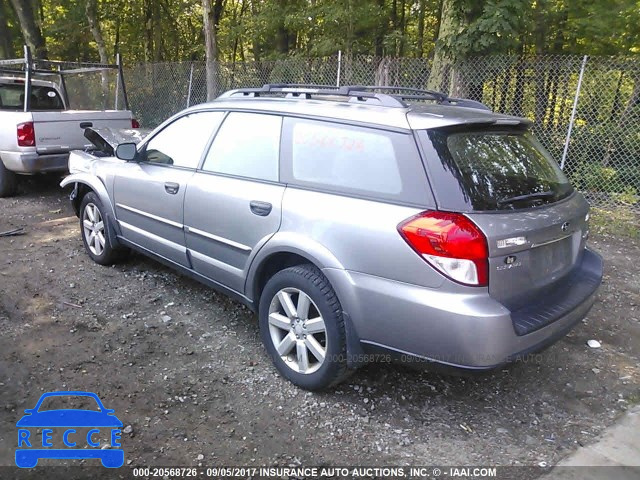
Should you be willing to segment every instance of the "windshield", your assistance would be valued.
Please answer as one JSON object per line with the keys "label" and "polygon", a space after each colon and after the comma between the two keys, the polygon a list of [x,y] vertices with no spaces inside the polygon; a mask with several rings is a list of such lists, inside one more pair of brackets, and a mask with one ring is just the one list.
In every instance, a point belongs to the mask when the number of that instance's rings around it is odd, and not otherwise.
{"label": "windshield", "polygon": [[102,411],[93,397],[84,395],[65,395],[63,396],[52,396],[44,398],[38,410],[38,412],[63,409],[76,409],[96,411]]}
{"label": "windshield", "polygon": [[[64,105],[58,93],[54,88],[43,86],[32,85],[31,102],[30,109],[43,111],[52,110],[64,110]],[[0,84],[0,109],[5,110],[23,110],[24,106],[24,84]]]}
{"label": "windshield", "polygon": [[[442,163],[443,167],[452,174],[463,197],[463,203],[475,211],[498,210],[508,210],[533,207],[555,202],[570,195],[573,189],[566,177],[548,153],[531,133],[518,130],[513,132],[497,131],[459,131],[455,132],[429,131],[428,136]],[[447,188],[437,184],[435,188]]]}

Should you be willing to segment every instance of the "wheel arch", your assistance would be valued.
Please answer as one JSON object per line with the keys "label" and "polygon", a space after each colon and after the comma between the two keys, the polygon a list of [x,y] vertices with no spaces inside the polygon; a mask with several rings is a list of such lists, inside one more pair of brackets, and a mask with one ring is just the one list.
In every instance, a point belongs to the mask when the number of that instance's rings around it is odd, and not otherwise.
{"label": "wheel arch", "polygon": [[62,188],[74,184],[74,190],[70,198],[76,214],[79,217],[79,210],[83,197],[92,190],[97,195],[104,207],[108,209],[109,213],[115,218],[115,212],[105,186],[98,178],[87,174],[80,173],[70,175],[64,178],[60,184]]}
{"label": "wheel arch", "polygon": [[[254,311],[258,312],[261,293],[270,277],[279,271],[292,266],[309,263],[313,265],[322,272],[325,268],[343,270],[343,266],[331,252],[323,246],[306,240],[305,248],[281,244],[264,247],[258,254],[252,263],[247,279],[245,290],[246,295],[251,298]],[[349,368],[356,368],[363,363],[360,359],[362,352],[359,335],[355,329],[350,315],[345,306],[349,296],[344,292],[327,276],[327,280],[334,290],[341,305],[345,325],[347,345],[347,361]]]}
{"label": "wheel arch", "polygon": [[76,216],[80,217],[80,208],[83,199],[88,193],[92,192],[97,195],[102,205],[106,211],[104,212],[108,219],[108,226],[107,233],[113,247],[121,245],[117,237],[120,233],[115,214],[115,210],[104,185],[98,178],[87,174],[80,173],[67,176],[59,185],[63,188],[70,185],[75,186],[70,197]]}

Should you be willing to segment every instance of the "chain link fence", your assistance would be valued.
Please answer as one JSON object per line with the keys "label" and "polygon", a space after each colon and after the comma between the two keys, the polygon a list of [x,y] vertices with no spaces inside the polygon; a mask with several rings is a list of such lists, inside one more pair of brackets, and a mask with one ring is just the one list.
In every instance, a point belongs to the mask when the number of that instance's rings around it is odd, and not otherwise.
{"label": "chain link fence", "polygon": [[[476,57],[445,67],[436,82],[440,89],[453,96],[469,98],[483,102],[495,111],[529,118],[534,121],[534,131],[574,184],[595,205],[628,205],[640,213],[640,58],[564,56],[496,56]],[[422,88],[432,85],[430,60],[410,58],[379,58],[368,56],[334,56],[323,58],[292,58],[274,61],[217,63],[215,85],[218,93],[234,88],[260,86],[266,83],[289,83],[386,85]],[[173,114],[189,106],[206,101],[206,73],[204,61],[177,63],[145,64],[125,68],[125,75],[131,107],[144,127],[154,127]]]}

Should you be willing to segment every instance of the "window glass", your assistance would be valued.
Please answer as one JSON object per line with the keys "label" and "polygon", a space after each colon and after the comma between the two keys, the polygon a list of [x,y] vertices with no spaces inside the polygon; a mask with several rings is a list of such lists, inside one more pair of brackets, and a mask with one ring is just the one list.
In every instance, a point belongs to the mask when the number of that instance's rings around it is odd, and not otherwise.
{"label": "window glass", "polygon": [[530,207],[557,201],[568,196],[573,190],[567,179],[554,160],[531,133],[512,133],[487,131],[452,133],[433,131],[429,135],[442,162],[458,181],[462,190],[475,210],[506,210]]}
{"label": "window glass", "polygon": [[180,117],[163,129],[146,144],[146,162],[189,168],[197,168],[206,145],[212,134],[218,127],[224,116],[224,112],[199,112]]}
{"label": "window glass", "polygon": [[[397,160],[397,149],[406,147],[407,136],[386,131],[313,121],[295,121],[292,131],[292,170],[293,178],[299,181],[332,187],[338,187],[391,196],[398,196],[404,189],[400,170]],[[420,158],[414,158],[416,165]]]}
{"label": "window glass", "polygon": [[261,114],[232,112],[227,117],[216,136],[213,142],[203,165],[203,170],[213,172],[274,181],[278,181],[279,149],[282,118],[278,116]]}
{"label": "window glass", "polygon": [[[31,110],[39,110],[43,111],[50,110],[64,110],[64,105],[57,91],[51,87],[32,85],[31,92],[31,101],[30,106]],[[24,107],[24,85],[18,84],[0,84],[0,109],[9,110],[22,110]]]}

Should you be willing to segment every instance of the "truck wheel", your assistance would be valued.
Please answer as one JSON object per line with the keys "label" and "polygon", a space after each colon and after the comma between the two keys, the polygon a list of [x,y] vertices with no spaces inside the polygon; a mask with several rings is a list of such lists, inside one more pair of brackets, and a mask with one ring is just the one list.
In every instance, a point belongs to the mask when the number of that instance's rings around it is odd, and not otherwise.
{"label": "truck wheel", "polygon": [[122,258],[124,251],[121,249],[117,249],[112,246],[108,235],[109,221],[104,208],[101,202],[95,193],[89,192],[83,197],[80,208],[80,227],[84,246],[87,253],[94,262],[103,265],[111,265]]}
{"label": "truck wheel", "polygon": [[347,369],[346,354],[346,337],[341,305],[333,289],[324,275],[314,265],[306,264],[288,268],[276,273],[267,283],[261,296],[259,308],[259,321],[262,340],[279,373],[296,385],[306,390],[320,390],[336,385],[349,376],[351,371]]}
{"label": "truck wheel", "polygon": [[0,197],[9,197],[15,195],[17,186],[17,177],[15,173],[6,169],[0,158]]}

